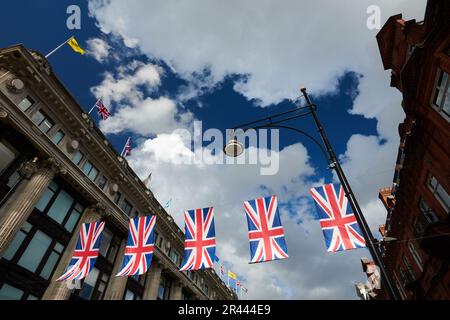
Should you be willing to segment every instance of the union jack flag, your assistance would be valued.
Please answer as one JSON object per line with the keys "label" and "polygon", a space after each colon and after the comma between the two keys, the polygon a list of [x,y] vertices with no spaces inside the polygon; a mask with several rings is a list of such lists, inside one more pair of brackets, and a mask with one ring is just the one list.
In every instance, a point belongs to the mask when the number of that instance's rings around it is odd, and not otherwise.
{"label": "union jack flag", "polygon": [[144,216],[131,219],[129,223],[129,231],[126,249],[125,250],[125,254],[121,269],[116,276],[128,276],[141,275],[147,272],[152,260],[154,249],[154,233],[156,218],[155,214],[152,216]]}
{"label": "union jack flag", "polygon": [[102,120],[107,120],[110,116],[110,114],[107,108],[106,108],[101,100],[98,100],[95,106],[96,106],[99,116],[101,116]]}
{"label": "union jack flag", "polygon": [[191,270],[196,270],[208,268],[212,268],[215,257],[216,244],[215,237],[214,217],[213,208],[198,209],[186,211],[184,214],[185,220],[185,245],[183,261],[180,271]]}
{"label": "union jack flag", "polygon": [[342,185],[338,184],[328,184],[317,188],[312,188],[310,191],[315,201],[320,220],[320,224],[323,232],[328,252],[335,252],[348,250],[365,247],[365,240],[361,233],[357,220],[350,207]]}
{"label": "union jack flag", "polygon": [[276,195],[271,197],[261,198],[244,202],[244,206],[246,213],[248,225],[248,233],[250,244],[250,251],[251,255],[250,259],[250,263],[256,263],[277,260],[286,259],[288,258],[287,247],[284,234],[284,230],[282,225],[277,206],[277,199]]}
{"label": "union jack flag", "polygon": [[121,156],[126,157],[130,156],[131,154],[132,147],[131,144],[132,143],[131,138],[128,138],[128,139],[125,146],[124,147],[123,151],[122,152]]}
{"label": "union jack flag", "polygon": [[81,227],[80,234],[71,260],[65,272],[57,281],[62,281],[78,279],[79,280],[84,279],[89,273],[94,266],[99,253],[99,249],[102,233],[106,222],[93,222],[84,224]]}

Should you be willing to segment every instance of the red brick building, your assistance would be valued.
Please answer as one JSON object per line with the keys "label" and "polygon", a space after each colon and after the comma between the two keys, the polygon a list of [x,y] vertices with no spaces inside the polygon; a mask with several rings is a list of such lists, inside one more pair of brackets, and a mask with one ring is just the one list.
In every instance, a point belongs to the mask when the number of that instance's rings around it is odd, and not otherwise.
{"label": "red brick building", "polygon": [[393,184],[391,188],[381,189],[379,196],[388,211],[386,225],[381,229],[387,241],[383,242],[383,256],[387,269],[398,288],[403,299],[450,299],[450,221],[449,217],[450,205],[450,0],[428,0],[424,21],[420,22],[403,20],[401,14],[389,18],[377,37],[384,68],[392,70],[391,85],[401,91],[403,98],[402,106],[406,116],[404,122],[398,126],[401,139]]}

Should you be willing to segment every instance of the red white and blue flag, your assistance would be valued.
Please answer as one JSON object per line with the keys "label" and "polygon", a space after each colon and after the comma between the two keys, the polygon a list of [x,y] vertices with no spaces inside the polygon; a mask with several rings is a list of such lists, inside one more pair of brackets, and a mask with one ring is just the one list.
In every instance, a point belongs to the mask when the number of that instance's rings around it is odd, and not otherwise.
{"label": "red white and blue flag", "polygon": [[121,156],[123,157],[127,157],[131,155],[132,147],[132,143],[131,138],[128,138],[128,139],[122,151]]}
{"label": "red white and blue flag", "polygon": [[65,272],[57,281],[75,280],[74,279],[80,280],[83,279],[87,276],[94,266],[97,258],[99,254],[99,250],[102,233],[106,222],[93,222],[84,224],[81,227],[80,234],[71,260]]}
{"label": "red white and blue flag", "polygon": [[184,214],[185,220],[185,245],[183,261],[180,271],[192,270],[196,270],[208,268],[213,268],[213,264],[215,259],[216,244],[215,235],[214,217],[213,208],[198,209],[186,211]]}
{"label": "red white and blue flag", "polygon": [[144,216],[131,219],[129,223],[129,231],[126,249],[124,259],[120,271],[116,276],[132,276],[145,274],[150,266],[152,260],[154,249],[155,228],[156,216],[152,215],[153,216]]}
{"label": "red white and blue flag", "polygon": [[310,191],[315,201],[320,222],[328,252],[335,252],[348,250],[365,247],[365,240],[361,233],[357,220],[350,207],[342,185],[338,184],[328,184],[317,188],[312,188]]}
{"label": "red white and blue flag", "polygon": [[110,113],[108,109],[106,108],[101,100],[98,100],[95,106],[99,115],[102,119],[102,120],[106,120],[110,117]]}
{"label": "red white and blue flag", "polygon": [[244,206],[246,213],[248,225],[248,233],[250,244],[250,263],[254,263],[265,262],[275,260],[288,259],[287,246],[283,228],[278,210],[277,197],[273,196],[271,197],[261,198],[244,202]]}

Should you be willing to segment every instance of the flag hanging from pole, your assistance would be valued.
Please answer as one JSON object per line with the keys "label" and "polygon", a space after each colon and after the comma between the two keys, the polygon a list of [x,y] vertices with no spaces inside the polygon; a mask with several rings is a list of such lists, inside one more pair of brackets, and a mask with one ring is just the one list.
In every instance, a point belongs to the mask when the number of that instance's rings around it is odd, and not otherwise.
{"label": "flag hanging from pole", "polygon": [[365,240],[361,233],[357,220],[350,207],[342,185],[338,184],[328,184],[317,188],[312,188],[310,192],[315,202],[321,226],[324,236],[327,249],[328,252],[335,252],[348,250],[365,247]]}
{"label": "flag hanging from pole", "polygon": [[82,224],[79,237],[71,260],[64,274],[55,281],[62,281],[78,279],[79,280],[83,279],[87,276],[94,266],[99,253],[99,250],[102,232],[106,222],[94,222],[90,223]]}
{"label": "flag hanging from pole", "polygon": [[102,120],[106,120],[110,117],[110,113],[108,109],[106,108],[101,100],[98,100],[95,106],[97,108],[98,114],[102,119]]}
{"label": "flag hanging from pole", "polygon": [[128,138],[128,139],[125,145],[121,155],[123,157],[127,157],[131,155],[131,149],[132,151],[131,142],[132,144],[131,138]]}
{"label": "flag hanging from pole", "polygon": [[213,268],[213,262],[215,258],[216,243],[215,238],[214,213],[212,206],[211,208],[198,209],[186,211],[184,214],[185,220],[185,245],[183,261],[180,271],[192,270],[196,270],[208,268]]}
{"label": "flag hanging from pole", "polygon": [[251,255],[250,259],[250,263],[256,263],[284,259],[288,259],[287,247],[284,234],[284,231],[278,211],[277,199],[276,195],[271,197],[261,198],[244,202],[244,206],[247,218],[248,226],[248,234],[250,245],[250,251]]}
{"label": "flag hanging from pole", "polygon": [[67,42],[69,45],[73,50],[74,51],[83,55],[85,54],[85,50],[80,47],[78,43],[74,37],[73,37]]}
{"label": "flag hanging from pole", "polygon": [[154,244],[156,216],[152,215],[153,216],[144,216],[131,219],[129,223],[129,231],[126,249],[121,269],[116,276],[132,276],[145,274],[150,266],[152,260],[154,249]]}

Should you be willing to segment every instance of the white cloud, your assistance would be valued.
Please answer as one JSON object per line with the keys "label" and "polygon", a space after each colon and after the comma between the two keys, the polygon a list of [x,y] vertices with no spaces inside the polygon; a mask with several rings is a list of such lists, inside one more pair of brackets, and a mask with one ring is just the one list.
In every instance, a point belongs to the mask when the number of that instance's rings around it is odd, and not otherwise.
{"label": "white cloud", "polygon": [[109,51],[111,48],[108,44],[108,43],[101,39],[97,38],[93,38],[88,40],[87,41],[87,54],[95,58],[98,62],[102,63],[103,62],[107,59],[109,55]]}
{"label": "white cloud", "polygon": [[104,79],[99,85],[92,88],[91,91],[97,98],[102,99],[105,104],[113,111],[111,117],[105,121],[100,121],[100,129],[107,134],[117,134],[129,130],[141,135],[147,135],[165,132],[170,132],[180,127],[184,127],[190,123],[193,117],[192,113],[180,109],[174,101],[165,97],[154,99],[147,96],[152,92],[158,88],[161,83],[161,77],[163,70],[158,66],[151,64],[147,64],[137,61],[133,61],[127,65],[118,67],[117,74],[109,72],[105,73]]}
{"label": "white cloud", "polygon": [[[118,33],[125,39],[134,39],[133,46],[138,45],[143,52],[169,62],[183,76],[187,77],[206,68],[210,68],[212,77],[216,82],[221,80],[228,74],[238,74],[249,75],[248,80],[237,84],[236,89],[250,99],[259,99],[264,104],[274,103],[286,98],[295,98],[299,93],[299,85],[305,85],[316,93],[333,91],[336,87],[337,78],[348,70],[355,70],[363,73],[371,86],[377,83],[371,80],[373,71],[380,80],[381,65],[374,37],[376,33],[366,27],[368,6],[373,4],[372,0],[308,1],[285,1],[261,0],[241,1],[237,0],[221,1],[194,0],[190,1],[117,1],[91,0],[89,6],[91,14],[95,16],[104,32]],[[402,11],[408,16],[423,15],[424,0],[379,0],[376,4],[380,6],[383,20]]]}

